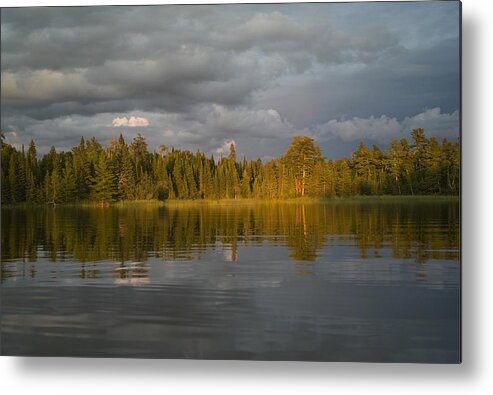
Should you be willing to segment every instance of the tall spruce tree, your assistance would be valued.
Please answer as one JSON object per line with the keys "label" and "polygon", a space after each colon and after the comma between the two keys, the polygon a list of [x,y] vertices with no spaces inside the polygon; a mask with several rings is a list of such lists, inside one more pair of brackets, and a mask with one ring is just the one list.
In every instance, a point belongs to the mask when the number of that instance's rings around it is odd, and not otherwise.
{"label": "tall spruce tree", "polygon": [[63,202],[72,202],[76,200],[77,196],[77,182],[74,170],[72,161],[69,161],[65,166],[63,173],[61,189],[62,189],[62,198]]}
{"label": "tall spruce tree", "polygon": [[116,187],[115,176],[112,170],[108,165],[106,156],[102,154],[99,159],[95,166],[95,175],[92,181],[93,181],[91,192],[91,198],[95,201],[104,204],[111,202],[115,200],[116,191]]}

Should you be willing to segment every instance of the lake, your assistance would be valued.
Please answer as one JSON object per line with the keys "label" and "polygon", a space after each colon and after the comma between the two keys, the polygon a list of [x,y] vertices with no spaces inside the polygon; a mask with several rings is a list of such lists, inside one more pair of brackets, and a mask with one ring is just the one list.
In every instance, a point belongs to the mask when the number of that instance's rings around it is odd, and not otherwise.
{"label": "lake", "polygon": [[230,202],[217,204],[138,205],[106,208],[63,207],[47,208],[1,208],[1,346],[3,355],[279,360],[456,363],[460,360],[460,209],[458,200],[392,200],[382,199],[309,203]]}

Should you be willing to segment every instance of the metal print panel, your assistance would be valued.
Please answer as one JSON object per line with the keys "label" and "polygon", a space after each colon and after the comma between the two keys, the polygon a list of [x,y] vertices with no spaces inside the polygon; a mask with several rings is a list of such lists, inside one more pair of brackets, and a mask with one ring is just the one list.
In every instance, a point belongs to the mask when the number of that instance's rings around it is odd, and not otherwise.
{"label": "metal print panel", "polygon": [[46,356],[441,363],[460,363],[460,30],[461,4],[454,1],[432,2],[389,2],[134,6],[106,7],[5,8],[1,9],[1,355]]}

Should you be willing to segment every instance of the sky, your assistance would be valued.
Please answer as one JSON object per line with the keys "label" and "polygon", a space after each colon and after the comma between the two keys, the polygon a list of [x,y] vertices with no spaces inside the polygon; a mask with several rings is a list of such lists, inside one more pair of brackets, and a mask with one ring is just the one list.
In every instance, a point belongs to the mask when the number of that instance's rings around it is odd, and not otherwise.
{"label": "sky", "polygon": [[161,145],[218,155],[227,155],[231,141],[235,143],[237,154],[266,160],[283,154],[294,135],[312,136],[327,158],[348,156],[361,141],[386,147],[392,139],[409,138],[412,128],[423,127],[428,136],[458,140],[460,117],[459,3],[454,1],[431,2],[191,5],[29,8],[2,8],[1,13],[1,128],[8,142],[18,146],[34,139],[41,154],[52,146],[65,151],[77,145],[81,137],[96,137],[104,145],[122,133],[128,143],[138,133],[145,135],[151,151]]}

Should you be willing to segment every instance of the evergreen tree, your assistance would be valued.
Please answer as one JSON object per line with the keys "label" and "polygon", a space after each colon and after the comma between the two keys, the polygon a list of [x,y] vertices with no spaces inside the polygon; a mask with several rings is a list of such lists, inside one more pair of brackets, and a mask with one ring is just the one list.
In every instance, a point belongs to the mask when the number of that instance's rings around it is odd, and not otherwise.
{"label": "evergreen tree", "polygon": [[151,200],[157,198],[157,187],[154,182],[150,176],[147,172],[143,172],[140,180],[136,187],[136,198],[140,200]]}
{"label": "evergreen tree", "polygon": [[412,130],[411,134],[413,142],[411,149],[413,160],[414,185],[416,190],[421,193],[425,190],[424,180],[424,165],[426,153],[425,151],[427,143],[424,130],[420,128]]}
{"label": "evergreen tree", "polygon": [[106,204],[113,201],[115,198],[116,192],[115,177],[111,169],[107,166],[107,161],[104,155],[101,155],[95,167],[95,177],[93,178],[93,182],[91,192],[91,196],[93,200],[98,202],[101,204]]}
{"label": "evergreen tree", "polygon": [[249,172],[249,168],[246,166],[244,166],[241,182],[241,197],[243,198],[247,198],[251,197],[251,177]]}
{"label": "evergreen tree", "polygon": [[72,148],[73,158],[73,165],[76,181],[76,196],[78,200],[83,200],[89,198],[90,191],[92,182],[92,173],[91,164],[88,157],[87,152],[85,140],[82,136],[80,140],[79,146]]}
{"label": "evergreen tree", "polygon": [[358,194],[365,195],[369,195],[375,193],[375,176],[376,170],[373,161],[372,151],[361,141],[357,149],[352,156],[352,166],[355,172],[355,180],[358,190]]}
{"label": "evergreen tree", "polygon": [[142,173],[145,171],[149,170],[147,160],[147,144],[145,139],[139,132],[138,135],[134,138],[132,143],[130,146],[130,152],[133,158],[133,161],[135,166],[135,170],[136,180],[139,181]]}
{"label": "evergreen tree", "polygon": [[62,187],[62,182],[60,166],[59,160],[56,158],[54,158],[53,167],[52,171],[46,176],[44,181],[45,199],[46,203],[55,204],[63,202]]}
{"label": "evergreen tree", "polygon": [[338,175],[336,187],[336,192],[338,196],[345,197],[353,195],[352,180],[351,171],[348,159],[341,159],[336,162],[337,171]]}
{"label": "evergreen tree", "polygon": [[26,201],[33,204],[37,199],[37,191],[38,171],[37,156],[35,143],[31,139],[27,153],[26,160],[25,172],[26,176]]}
{"label": "evergreen tree", "polygon": [[284,156],[284,162],[294,176],[294,188],[297,196],[306,196],[309,178],[311,177],[315,163],[321,159],[321,152],[319,147],[314,144],[314,140],[312,138],[304,136],[295,136],[293,139]]}
{"label": "evergreen tree", "polygon": [[442,169],[442,176],[444,188],[447,193],[454,194],[459,194],[459,190],[460,158],[460,148],[458,143],[452,143],[446,139],[444,139],[442,145],[443,158]]}
{"label": "evergreen tree", "polygon": [[9,198],[9,202],[14,203],[19,202],[18,181],[17,174],[18,176],[18,168],[16,159],[15,155],[11,155],[9,162],[8,179],[8,183],[10,195]]}
{"label": "evergreen tree", "polygon": [[387,163],[388,175],[390,179],[390,183],[391,187],[390,192],[392,194],[396,194],[401,195],[402,191],[402,182],[401,182],[403,175],[403,162],[404,154],[401,143],[394,139],[391,143],[387,157]]}
{"label": "evergreen tree", "polygon": [[175,161],[175,165],[173,171],[173,178],[174,184],[176,188],[176,196],[181,199],[186,199],[189,197],[188,186],[186,181],[184,177],[184,171],[182,161],[179,159]]}
{"label": "evergreen tree", "polygon": [[77,182],[72,162],[67,163],[63,171],[62,186],[61,184],[62,194],[62,198],[63,202],[72,202],[76,200],[77,196],[77,187],[76,182]]}
{"label": "evergreen tree", "polygon": [[117,176],[117,190],[119,199],[124,200],[130,200],[134,199],[136,194],[135,190],[136,186],[134,168],[129,150],[124,141],[121,135],[120,144],[120,155],[119,170]]}
{"label": "evergreen tree", "polygon": [[34,172],[32,171],[27,171],[26,176],[26,194],[25,198],[26,202],[30,203],[34,203],[37,199],[37,188],[35,182],[34,176]]}

